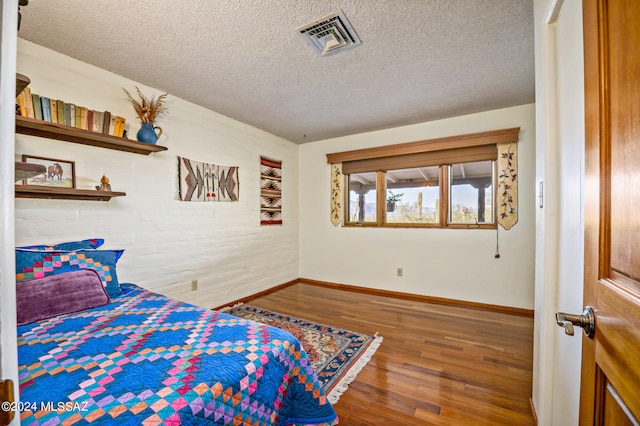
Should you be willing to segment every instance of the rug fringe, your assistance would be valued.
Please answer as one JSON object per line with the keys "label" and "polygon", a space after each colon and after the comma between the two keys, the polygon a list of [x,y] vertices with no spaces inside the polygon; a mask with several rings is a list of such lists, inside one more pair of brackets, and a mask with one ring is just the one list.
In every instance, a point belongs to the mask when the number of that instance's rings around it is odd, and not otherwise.
{"label": "rug fringe", "polygon": [[226,306],[219,309],[218,308],[218,312],[225,312],[237,307],[244,304],[243,302],[239,302],[231,306]]}
{"label": "rug fringe", "polygon": [[332,389],[327,397],[328,401],[332,404],[337,403],[342,394],[347,391],[349,386],[364,367],[365,367],[381,344],[383,340],[383,336],[378,336],[377,331],[374,335],[375,338],[366,351]]}

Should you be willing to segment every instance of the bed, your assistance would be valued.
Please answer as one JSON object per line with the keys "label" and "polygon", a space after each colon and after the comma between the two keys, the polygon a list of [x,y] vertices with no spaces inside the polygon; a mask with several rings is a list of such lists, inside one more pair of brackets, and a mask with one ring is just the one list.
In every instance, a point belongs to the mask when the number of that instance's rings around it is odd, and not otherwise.
{"label": "bed", "polygon": [[[35,307],[34,300],[40,298],[50,304],[70,303],[80,272],[76,271],[55,275],[57,282],[48,289],[37,281],[53,278],[34,275],[24,277],[18,285],[23,296],[19,301],[18,352],[21,407],[20,419],[23,425],[88,424],[175,425],[218,424],[241,425],[335,425],[338,421],[334,409],[328,401],[305,353],[297,339],[284,330],[174,300],[132,284],[118,284],[118,294],[108,295],[103,280],[90,298],[107,300],[106,304],[95,302],[95,306],[80,310],[78,306],[65,307],[72,312],[51,316],[51,310],[38,317],[20,320],[20,311],[32,313],[43,309],[41,305]],[[99,275],[85,270],[83,280],[101,281]]]}

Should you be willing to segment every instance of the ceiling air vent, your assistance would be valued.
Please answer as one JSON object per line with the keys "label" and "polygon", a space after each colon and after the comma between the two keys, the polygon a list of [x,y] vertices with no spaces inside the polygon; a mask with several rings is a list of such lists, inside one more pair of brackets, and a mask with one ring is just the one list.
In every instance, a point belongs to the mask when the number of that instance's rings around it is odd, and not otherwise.
{"label": "ceiling air vent", "polygon": [[336,52],[342,50],[360,45],[361,42],[350,23],[342,11],[338,11],[313,21],[297,29],[298,32],[303,35],[311,47],[315,50],[322,56],[328,55]]}

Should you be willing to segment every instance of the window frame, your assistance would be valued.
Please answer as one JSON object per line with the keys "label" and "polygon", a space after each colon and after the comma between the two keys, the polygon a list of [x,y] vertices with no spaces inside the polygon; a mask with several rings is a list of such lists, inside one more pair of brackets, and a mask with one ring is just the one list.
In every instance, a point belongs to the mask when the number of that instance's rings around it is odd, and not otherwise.
{"label": "window frame", "polygon": [[[438,165],[439,169],[439,190],[440,196],[439,207],[439,221],[436,223],[407,223],[387,222],[387,215],[386,201],[387,193],[387,184],[386,171],[376,171],[376,221],[351,221],[349,215],[349,208],[345,209],[343,221],[343,227],[377,227],[400,228],[475,229],[496,229],[498,223],[496,214],[497,208],[497,159],[487,160],[492,162],[492,199],[493,223],[481,223],[475,224],[453,223],[449,223],[450,201],[450,193],[451,189],[450,185],[449,168],[452,164],[446,164]],[[348,189],[344,192],[344,205],[349,206],[350,181],[349,174],[344,174],[344,187]],[[465,164],[463,163],[452,163],[455,164]]]}
{"label": "window frame", "polygon": [[[344,178],[344,194],[343,205],[349,206],[349,175],[361,172],[376,172],[376,222],[349,221],[348,207],[343,211],[343,227],[427,228],[448,229],[496,229],[498,225],[498,189],[499,183],[497,166],[498,144],[505,142],[518,142],[519,127],[421,141],[327,154],[327,163],[342,163]],[[410,168],[439,166],[439,186],[440,194],[439,223],[388,223],[386,206],[387,188],[386,172]],[[491,160],[493,169],[492,180],[493,194],[493,223],[464,224],[460,223],[449,223],[450,197],[450,188],[449,165]]]}
{"label": "window frame", "polygon": [[[447,196],[446,200],[447,204],[447,211],[444,219],[446,223],[446,228],[455,229],[496,229],[498,224],[497,209],[498,205],[497,200],[498,172],[497,174],[497,158],[492,160],[492,205],[493,223],[466,224],[462,223],[449,223],[449,215],[451,208],[451,202],[450,198],[451,190],[451,186],[449,180],[447,183]],[[444,166],[445,170],[444,172],[447,176],[447,180],[450,179],[448,167],[452,165]],[[462,163],[453,163],[457,165]]]}

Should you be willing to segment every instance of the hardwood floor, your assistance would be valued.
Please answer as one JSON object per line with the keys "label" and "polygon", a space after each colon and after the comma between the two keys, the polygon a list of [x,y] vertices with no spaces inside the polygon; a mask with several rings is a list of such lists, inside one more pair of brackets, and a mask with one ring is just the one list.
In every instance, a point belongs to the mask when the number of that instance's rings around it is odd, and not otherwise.
{"label": "hardwood floor", "polygon": [[532,386],[533,318],[470,308],[447,306],[333,289],[315,285],[298,283],[248,301],[252,305],[350,330],[383,336],[384,341],[371,360],[335,405],[341,425],[534,425],[529,402]]}

